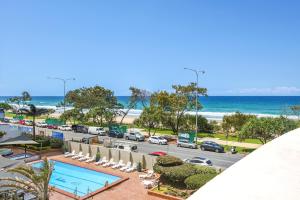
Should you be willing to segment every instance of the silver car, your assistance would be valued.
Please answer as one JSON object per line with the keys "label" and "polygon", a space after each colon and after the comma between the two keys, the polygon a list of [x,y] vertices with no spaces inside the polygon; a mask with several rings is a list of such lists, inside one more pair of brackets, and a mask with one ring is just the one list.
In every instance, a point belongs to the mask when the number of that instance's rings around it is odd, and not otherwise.
{"label": "silver car", "polygon": [[145,140],[144,134],[143,136],[141,133],[137,132],[128,132],[124,134],[124,138],[127,140],[143,141]]}
{"label": "silver car", "polygon": [[177,147],[183,147],[197,149],[198,147],[199,146],[195,143],[192,143],[187,140],[177,140]]}
{"label": "silver car", "polygon": [[209,159],[201,157],[194,157],[190,159],[185,159],[184,162],[193,164],[197,165],[206,166],[212,166],[212,163]]}

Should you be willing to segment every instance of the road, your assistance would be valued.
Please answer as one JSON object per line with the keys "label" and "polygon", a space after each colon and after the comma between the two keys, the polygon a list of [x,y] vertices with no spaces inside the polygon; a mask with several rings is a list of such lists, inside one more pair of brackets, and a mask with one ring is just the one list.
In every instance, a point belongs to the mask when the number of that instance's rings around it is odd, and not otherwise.
{"label": "road", "polygon": [[[150,144],[147,142],[134,142],[138,145],[138,152],[147,154],[156,151],[163,151],[171,155],[178,157],[182,159],[193,158],[191,157],[199,156],[204,157],[210,159],[215,167],[226,169],[227,168],[241,159],[246,155],[241,154],[219,153],[211,152],[207,151],[203,151],[199,149],[193,149],[177,147],[175,144],[164,145]],[[80,137],[80,138],[88,136],[89,134],[75,133],[71,131],[48,130],[50,134],[53,131],[64,132],[64,139],[70,140],[73,138]],[[17,127],[1,126],[2,130],[8,131],[10,137],[16,134],[18,131]],[[100,141],[110,137],[106,136],[98,136]],[[120,139],[112,138],[112,140],[121,140],[125,141],[124,139]],[[38,135],[38,130],[37,133]],[[1,138],[4,139],[6,138]]]}
{"label": "road", "polygon": [[[197,156],[204,157],[210,159],[215,167],[226,169],[244,157],[246,155],[240,154],[222,153],[218,153],[206,151],[202,151],[201,149],[193,149],[178,147],[174,144],[164,145],[150,144],[147,142],[133,142],[137,144],[139,152],[147,154],[156,151],[163,151],[169,154],[180,158],[183,159],[191,158]],[[82,137],[90,135],[90,134],[75,133],[68,131],[64,131],[64,136],[65,138],[70,139],[73,137]],[[108,136],[98,136],[100,141],[109,138]],[[125,139],[115,138],[110,138],[113,140],[118,140],[125,141]]]}

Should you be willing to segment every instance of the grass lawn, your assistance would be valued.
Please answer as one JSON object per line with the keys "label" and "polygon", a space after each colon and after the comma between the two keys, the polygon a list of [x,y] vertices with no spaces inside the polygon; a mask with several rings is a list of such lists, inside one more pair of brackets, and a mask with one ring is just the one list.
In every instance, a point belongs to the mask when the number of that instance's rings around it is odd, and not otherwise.
{"label": "grass lawn", "polygon": [[[13,118],[16,114],[9,112],[5,112],[5,117]],[[47,115],[44,115],[36,117],[36,119],[47,119]],[[28,120],[32,120],[32,117],[30,116],[25,116],[24,114],[24,119]]]}
{"label": "grass lawn", "polygon": [[[226,136],[224,134],[216,133],[198,133],[198,137],[201,138],[207,137],[210,138],[220,138],[218,139],[222,140],[226,141]],[[173,130],[159,129],[155,131],[157,134],[166,135],[173,135]],[[257,139],[246,139],[241,142],[256,144],[263,144]],[[238,137],[233,136],[229,136],[228,139],[228,141],[234,141],[239,142]],[[147,131],[145,128],[144,131]]]}
{"label": "grass lawn", "polygon": [[[206,137],[215,138],[220,138],[218,139],[222,140],[226,141],[226,136],[224,134],[216,133],[198,133],[198,137],[202,138]],[[249,143],[258,144],[263,144],[259,141],[261,140],[255,139],[246,139],[241,142]],[[238,137],[233,136],[229,136],[228,139],[228,141],[234,141],[239,142]]]}

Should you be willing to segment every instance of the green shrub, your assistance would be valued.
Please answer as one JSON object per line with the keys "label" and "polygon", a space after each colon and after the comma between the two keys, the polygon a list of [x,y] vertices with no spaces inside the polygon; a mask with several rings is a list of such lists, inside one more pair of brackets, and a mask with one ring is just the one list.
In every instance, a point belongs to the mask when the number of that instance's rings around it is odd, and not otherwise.
{"label": "green shrub", "polygon": [[34,140],[40,144],[34,145],[38,147],[42,146],[43,147],[50,146],[50,139],[46,138],[40,139],[41,138]]}
{"label": "green shrub", "polygon": [[34,151],[38,151],[42,150],[43,151],[44,150],[48,150],[52,148],[50,146],[46,146],[42,147],[31,145],[27,145],[27,149],[34,150]]}
{"label": "green shrub", "polygon": [[158,163],[156,163],[153,168],[155,172],[161,174],[161,178],[165,181],[176,184],[181,183],[188,177],[193,175],[197,173],[197,171],[195,167],[191,164],[183,164],[178,166],[168,167],[159,166]]}
{"label": "green shrub", "polygon": [[0,138],[2,138],[5,134],[6,136],[6,132],[2,131],[0,131]]}
{"label": "green shrub", "polygon": [[99,161],[101,156],[100,152],[97,152],[96,155],[96,162],[98,162]]}
{"label": "green shrub", "polygon": [[51,148],[61,148],[63,145],[63,141],[59,139],[55,138],[51,138],[50,140],[50,144]]}
{"label": "green shrub", "polygon": [[210,167],[204,166],[195,165],[196,174],[217,174],[217,173],[216,169]]}
{"label": "green shrub", "polygon": [[189,189],[193,189],[191,190],[197,189],[201,187],[216,176],[216,174],[207,173],[205,174],[199,174],[193,175],[185,179],[184,182],[188,190]]}
{"label": "green shrub", "polygon": [[142,166],[141,162],[138,162],[137,169],[138,172],[141,172],[142,170]]}
{"label": "green shrub", "polygon": [[159,166],[167,167],[178,166],[183,164],[182,160],[176,157],[167,155],[165,156],[160,156],[157,158],[157,162]]}

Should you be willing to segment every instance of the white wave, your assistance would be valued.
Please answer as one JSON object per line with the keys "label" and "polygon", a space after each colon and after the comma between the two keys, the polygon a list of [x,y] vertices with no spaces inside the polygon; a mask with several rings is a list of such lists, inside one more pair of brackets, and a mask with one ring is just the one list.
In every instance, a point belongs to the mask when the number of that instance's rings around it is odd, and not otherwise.
{"label": "white wave", "polygon": [[[213,120],[216,121],[222,121],[223,117],[228,115],[232,115],[236,113],[234,112],[207,112],[199,111],[198,114],[201,115],[207,119],[211,121]],[[64,108],[62,107],[43,105],[39,105],[35,107],[42,108],[51,109],[55,110],[55,113],[60,114],[64,113]],[[273,114],[253,113],[247,113],[241,112],[244,114],[256,115],[258,117],[279,117],[280,115]],[[141,115],[142,111],[143,110],[137,109],[131,109],[128,114],[128,116],[137,117]],[[297,120],[298,118],[298,116],[292,115],[285,116],[290,119]],[[196,112],[194,111],[189,111],[185,114],[196,115]],[[74,108],[72,107],[66,107],[65,109],[68,110],[70,110]],[[120,109],[121,111],[125,112],[128,110],[126,109]],[[16,107],[18,107],[18,105],[16,104],[9,104]],[[87,108],[86,110],[85,108],[84,113],[88,112]]]}

